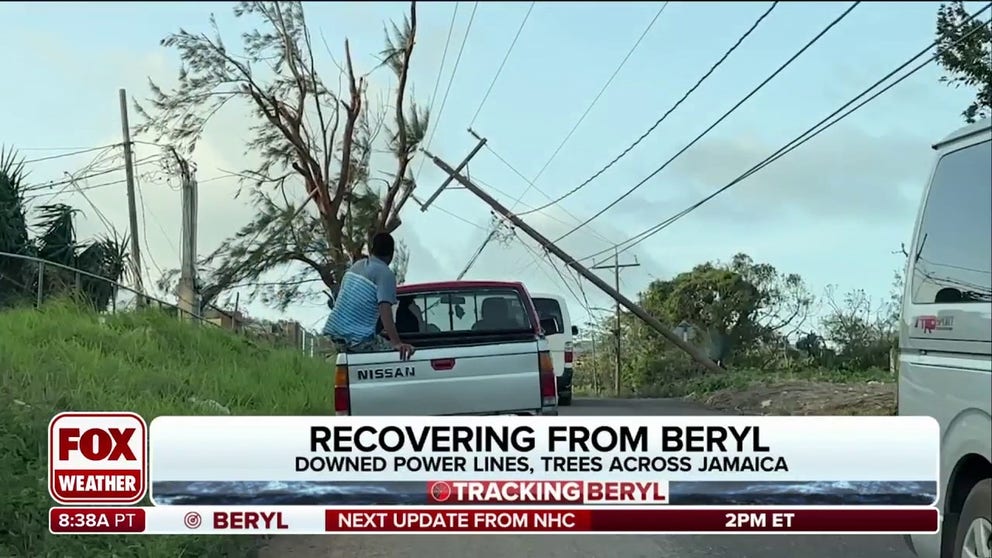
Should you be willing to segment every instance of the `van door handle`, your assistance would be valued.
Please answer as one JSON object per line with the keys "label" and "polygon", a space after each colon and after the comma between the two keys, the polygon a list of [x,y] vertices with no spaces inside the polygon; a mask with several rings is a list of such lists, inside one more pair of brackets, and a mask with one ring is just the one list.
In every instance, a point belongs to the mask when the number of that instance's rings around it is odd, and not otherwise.
{"label": "van door handle", "polygon": [[443,359],[435,359],[431,360],[431,365],[434,370],[441,371],[445,371],[450,370],[454,367],[455,363],[455,359],[451,358],[447,358]]}

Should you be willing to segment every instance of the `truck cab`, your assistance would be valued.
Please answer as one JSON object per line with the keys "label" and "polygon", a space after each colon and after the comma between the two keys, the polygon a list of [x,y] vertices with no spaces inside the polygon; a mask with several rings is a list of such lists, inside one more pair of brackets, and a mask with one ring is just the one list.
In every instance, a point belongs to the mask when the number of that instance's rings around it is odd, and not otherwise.
{"label": "truck cab", "polygon": [[564,406],[570,405],[572,400],[572,389],[574,350],[574,337],[579,334],[577,326],[572,325],[565,298],[561,295],[553,294],[535,293],[531,296],[540,318],[555,318],[562,326],[559,333],[547,336],[554,364],[557,383],[559,405]]}

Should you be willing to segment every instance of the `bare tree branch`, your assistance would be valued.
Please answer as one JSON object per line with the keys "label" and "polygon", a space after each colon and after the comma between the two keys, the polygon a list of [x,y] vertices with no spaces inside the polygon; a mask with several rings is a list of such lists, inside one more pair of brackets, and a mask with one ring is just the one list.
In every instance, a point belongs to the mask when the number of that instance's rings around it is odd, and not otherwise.
{"label": "bare tree branch", "polygon": [[[136,111],[143,120],[135,132],[155,136],[156,141],[172,144],[190,159],[211,118],[234,101],[247,103],[253,118],[245,143],[248,152],[260,157],[256,167],[231,174],[239,177],[238,196],[247,191],[258,215],[200,262],[207,282],[203,295],[208,303],[231,285],[248,281],[277,268],[300,264],[318,275],[327,288],[336,291],[338,280],[353,256],[360,254],[369,233],[386,225],[392,232],[398,224],[399,192],[413,185],[406,168],[422,137],[428,115],[406,98],[407,79],[416,31],[416,6],[413,2],[401,28],[393,24],[386,36],[385,64],[398,75],[395,114],[397,128],[392,131],[389,146],[398,159],[398,172],[391,176],[383,197],[369,185],[371,154],[385,115],[369,119],[365,74],[356,71],[350,43],[345,37],[343,67],[327,49],[337,69],[338,92],[329,91],[320,76],[302,2],[240,2],[234,6],[235,17],[257,17],[258,25],[240,35],[242,49],[238,52],[225,45],[214,17],[209,22],[213,36],[181,30],[162,39],[162,45],[176,50],[182,62],[176,87],[167,91],[151,81],[147,109],[136,102]],[[292,206],[294,187],[312,201],[316,212]],[[281,303],[294,294],[283,290],[277,298]],[[347,83],[347,100],[342,98],[343,81]]]}

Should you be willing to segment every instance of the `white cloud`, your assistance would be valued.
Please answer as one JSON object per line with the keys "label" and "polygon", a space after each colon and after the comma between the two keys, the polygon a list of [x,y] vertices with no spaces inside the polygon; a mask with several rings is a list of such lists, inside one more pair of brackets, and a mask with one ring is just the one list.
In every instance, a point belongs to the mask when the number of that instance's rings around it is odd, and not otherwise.
{"label": "white cloud", "polygon": [[[927,139],[893,133],[871,134],[853,127],[839,125],[798,148],[709,202],[724,219],[752,219],[761,223],[787,214],[833,220],[860,221],[867,217],[874,221],[902,220],[914,211],[930,159]],[[703,141],[674,162],[660,177],[642,189],[641,197],[623,205],[625,212],[661,221],[659,214],[670,215],[720,188],[780,148],[787,140],[777,144],[741,133],[733,138],[717,137]]]}

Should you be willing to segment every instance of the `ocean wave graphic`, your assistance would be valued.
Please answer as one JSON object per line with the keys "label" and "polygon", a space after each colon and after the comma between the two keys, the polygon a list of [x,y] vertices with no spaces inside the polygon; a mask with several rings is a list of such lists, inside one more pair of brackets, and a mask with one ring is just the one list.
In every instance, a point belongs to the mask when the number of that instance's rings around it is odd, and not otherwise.
{"label": "ocean wave graphic", "polygon": [[[157,481],[152,483],[152,499],[156,505],[429,505],[427,483],[400,481],[369,482],[310,481]],[[931,505],[937,500],[937,483],[933,481],[818,481],[796,482],[763,481],[755,482],[720,481],[696,482],[673,481],[669,485],[669,503],[678,505]]]}
{"label": "ocean wave graphic", "polygon": [[754,482],[710,481],[706,482],[671,482],[669,486],[670,503],[680,505],[924,505],[931,505],[937,501],[937,481],[810,481],[800,482],[760,481]]}

